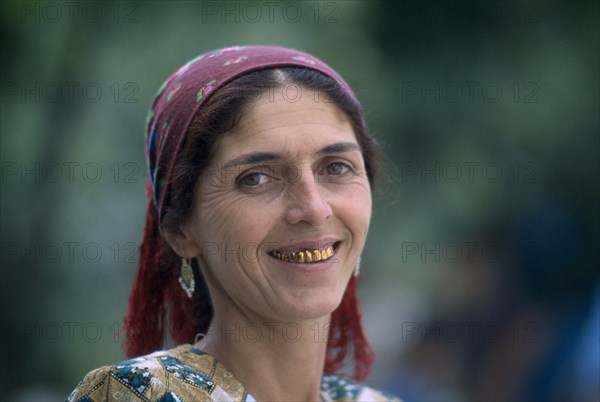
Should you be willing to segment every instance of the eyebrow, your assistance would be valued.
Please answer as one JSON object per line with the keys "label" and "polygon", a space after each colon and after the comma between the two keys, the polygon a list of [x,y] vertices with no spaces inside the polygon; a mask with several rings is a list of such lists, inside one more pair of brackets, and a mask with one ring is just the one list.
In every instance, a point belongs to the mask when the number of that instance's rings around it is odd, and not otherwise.
{"label": "eyebrow", "polygon": [[240,165],[244,165],[257,164],[262,162],[275,160],[279,160],[282,158],[277,154],[273,153],[261,152],[254,152],[252,153],[244,154],[237,157],[231,160],[223,165],[222,169],[226,169],[235,166]]}
{"label": "eyebrow", "polygon": [[[265,152],[253,152],[251,153],[241,155],[229,161],[223,165],[222,169],[227,169],[234,166],[256,164],[268,161],[279,160],[283,159],[280,154]],[[358,144],[351,142],[341,142],[328,145],[320,149],[315,153],[320,154],[340,153],[357,150],[360,151]]]}
{"label": "eyebrow", "polygon": [[317,151],[318,154],[341,153],[355,150],[360,151],[360,147],[356,143],[352,142],[341,142],[326,146]]}

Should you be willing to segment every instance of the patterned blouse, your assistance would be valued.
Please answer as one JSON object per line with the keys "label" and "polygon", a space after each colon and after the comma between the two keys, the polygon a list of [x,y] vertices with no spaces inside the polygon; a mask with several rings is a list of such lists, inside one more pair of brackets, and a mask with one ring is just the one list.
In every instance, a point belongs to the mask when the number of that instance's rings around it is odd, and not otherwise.
{"label": "patterned blouse", "polygon": [[[228,401],[251,402],[255,400],[238,380],[221,364],[212,356],[188,344],[184,344],[167,351],[159,351],[146,356],[132,359],[113,366],[105,366],[89,372],[67,399],[67,402],[177,402]],[[369,401],[374,402],[380,401],[401,402],[398,399],[347,379],[327,374],[322,377],[321,388],[321,400],[327,402]]]}

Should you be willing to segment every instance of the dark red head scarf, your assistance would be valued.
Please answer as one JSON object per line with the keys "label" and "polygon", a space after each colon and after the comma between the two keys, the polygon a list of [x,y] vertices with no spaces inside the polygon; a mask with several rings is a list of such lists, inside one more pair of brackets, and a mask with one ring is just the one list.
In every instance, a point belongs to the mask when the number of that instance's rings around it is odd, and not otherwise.
{"label": "dark red head scarf", "polygon": [[[161,224],[164,214],[164,208],[169,199],[172,168],[180,156],[186,133],[195,116],[209,98],[218,92],[220,88],[240,76],[259,69],[293,66],[315,70],[336,80],[351,97],[356,98],[347,83],[331,68],[313,56],[293,49],[269,46],[239,46],[216,50],[203,54],[188,62],[166,80],[159,90],[153,102],[147,121],[147,144],[146,153],[150,176],[148,189],[149,201],[143,239],[140,249],[139,267],[129,300],[129,311],[124,323],[127,331],[126,353],[130,357],[148,353],[162,347],[165,321],[168,317],[171,336],[178,343],[191,342],[196,334],[204,329],[196,327],[190,317],[196,310],[189,305],[194,302],[187,298],[179,287],[173,273],[180,271],[178,266],[164,267],[166,261],[177,261],[177,258],[165,259],[165,255],[177,257],[162,238]],[[343,366],[346,358],[352,348],[355,362],[355,378],[362,379],[367,375],[374,360],[374,354],[362,329],[360,311],[356,297],[356,278],[352,277],[340,305],[332,315],[325,371],[332,373]]]}

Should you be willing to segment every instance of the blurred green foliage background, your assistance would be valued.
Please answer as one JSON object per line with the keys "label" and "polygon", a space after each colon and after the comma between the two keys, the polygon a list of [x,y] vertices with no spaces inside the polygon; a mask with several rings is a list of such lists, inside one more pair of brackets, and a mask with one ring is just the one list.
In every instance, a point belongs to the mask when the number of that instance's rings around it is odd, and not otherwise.
{"label": "blurred green foliage background", "polygon": [[326,61],[346,78],[363,104],[370,128],[386,150],[386,174],[375,196],[375,210],[363,261],[361,293],[365,323],[380,357],[369,385],[391,391],[408,401],[588,401],[600,399],[599,170],[599,3],[595,1],[432,1],[428,2],[374,1],[154,1],[74,2],[2,1],[1,152],[1,301],[2,365],[0,389],[7,400],[62,400],[89,369],[123,360],[121,323],[135,269],[145,210],[144,120],[153,96],[163,80],[186,61],[205,51],[232,45],[273,44],[302,49]]}

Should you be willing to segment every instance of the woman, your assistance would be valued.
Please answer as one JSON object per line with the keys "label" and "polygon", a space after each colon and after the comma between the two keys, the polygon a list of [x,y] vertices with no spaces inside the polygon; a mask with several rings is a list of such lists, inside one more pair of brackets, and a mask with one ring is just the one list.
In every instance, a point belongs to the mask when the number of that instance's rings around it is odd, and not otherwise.
{"label": "woman", "polygon": [[[90,372],[69,397],[69,401],[143,400],[156,401],[379,401],[398,400],[337,374],[349,357],[354,359],[355,381],[366,378],[375,357],[363,331],[356,293],[356,278],[371,215],[371,189],[376,169],[377,144],[366,130],[361,107],[347,84],[334,70],[310,55],[292,49],[264,46],[228,48],[206,53],[187,63],[168,79],[156,95],[148,121],[147,154],[151,179],[147,188],[149,199],[139,269],[130,297],[126,349],[128,357],[154,353]],[[173,340],[181,346],[162,352],[165,322]]]}

